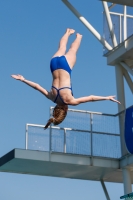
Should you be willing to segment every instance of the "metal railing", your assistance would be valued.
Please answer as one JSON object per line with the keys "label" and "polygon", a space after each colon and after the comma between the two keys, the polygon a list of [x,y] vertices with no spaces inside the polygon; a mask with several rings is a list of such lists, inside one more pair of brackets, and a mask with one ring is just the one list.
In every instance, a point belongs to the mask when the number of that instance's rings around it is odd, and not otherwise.
{"label": "metal railing", "polygon": [[[126,27],[124,27],[124,13],[109,12],[110,14],[113,25],[114,31],[117,41],[118,45],[120,44],[127,39],[133,34],[133,15],[128,15],[127,13],[126,18]],[[113,46],[111,34],[109,30],[107,20],[105,14],[106,13],[103,13],[104,27],[104,31],[103,29],[104,35],[104,40],[105,38],[107,42],[112,46]],[[111,52],[104,48],[103,47],[104,53],[104,55],[109,52]],[[124,35],[124,34],[126,31],[126,39]]]}
{"label": "metal railing", "polygon": [[[104,157],[111,158],[121,158],[120,136],[119,131],[118,115],[120,114],[114,115],[85,111],[69,109],[66,119],[60,125],[60,127],[51,126],[46,130],[44,130],[44,125],[26,124],[26,149],[54,152],[83,155]],[[51,106],[51,114],[53,109]]]}

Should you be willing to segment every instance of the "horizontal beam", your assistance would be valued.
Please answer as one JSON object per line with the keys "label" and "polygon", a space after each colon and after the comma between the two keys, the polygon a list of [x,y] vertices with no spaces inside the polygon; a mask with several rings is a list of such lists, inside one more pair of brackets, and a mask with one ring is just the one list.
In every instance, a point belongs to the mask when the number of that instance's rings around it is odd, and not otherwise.
{"label": "horizontal beam", "polygon": [[[132,8],[133,4],[133,0],[106,0],[106,2],[109,2],[123,5],[131,6]],[[105,0],[100,0],[103,1]]]}

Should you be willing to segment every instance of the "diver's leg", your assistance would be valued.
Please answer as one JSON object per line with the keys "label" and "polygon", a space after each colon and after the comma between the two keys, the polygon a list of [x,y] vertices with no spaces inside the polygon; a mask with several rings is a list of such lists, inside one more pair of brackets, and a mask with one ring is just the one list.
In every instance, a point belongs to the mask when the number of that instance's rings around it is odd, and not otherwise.
{"label": "diver's leg", "polygon": [[81,35],[78,33],[77,33],[75,41],[73,42],[69,50],[65,55],[66,58],[68,62],[71,69],[73,68],[76,61],[76,54],[81,42],[82,36],[83,35]]}
{"label": "diver's leg", "polygon": [[66,31],[66,32],[61,39],[59,43],[59,47],[57,52],[55,53],[53,57],[60,56],[64,55],[66,51],[66,47],[68,40],[69,36],[75,32],[75,30],[71,29],[68,28]]}

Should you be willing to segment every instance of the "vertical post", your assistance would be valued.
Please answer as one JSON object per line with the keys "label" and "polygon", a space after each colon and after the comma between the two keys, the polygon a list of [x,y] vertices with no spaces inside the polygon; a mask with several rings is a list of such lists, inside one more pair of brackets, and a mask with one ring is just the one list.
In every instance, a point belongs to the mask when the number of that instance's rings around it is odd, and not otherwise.
{"label": "vertical post", "polygon": [[64,127],[64,153],[66,153],[66,129]]}
{"label": "vertical post", "polygon": [[124,194],[128,194],[132,192],[132,188],[131,177],[130,170],[125,168],[122,170],[123,175],[124,187]]}
{"label": "vertical post", "polygon": [[[120,101],[122,103],[118,105],[118,108],[119,112],[122,112],[120,111],[125,110],[125,102],[124,87],[124,83],[122,70],[120,65],[117,65],[115,68],[116,73],[116,77],[117,93],[118,98]],[[127,151],[125,143],[124,132],[124,125],[125,117],[123,112],[121,115],[120,113],[119,120],[120,131],[121,143],[121,148],[122,156],[126,155],[127,153]],[[124,188],[124,194],[127,194],[132,192],[131,183],[131,178],[129,169],[122,169],[123,176]]]}
{"label": "vertical post", "polygon": [[120,14],[120,44],[122,41],[122,16]]}
{"label": "vertical post", "polygon": [[50,124],[50,128],[48,129],[50,129],[49,138],[49,152],[51,152],[52,148],[51,147],[51,143],[52,133],[52,129]]}
{"label": "vertical post", "polygon": [[[50,124],[49,133],[49,160],[51,160],[51,152],[52,148],[51,147],[52,133],[52,128]],[[50,107],[50,118],[52,115],[52,107]]]}
{"label": "vertical post", "polygon": [[93,134],[92,136],[93,128],[93,113],[90,113],[90,124],[91,138],[91,165],[93,165]]}
{"label": "vertical post", "polygon": [[[115,66],[116,78],[117,95],[118,100],[122,103],[120,104],[118,104],[118,112],[120,112],[124,110],[125,110],[125,100],[124,85],[123,75],[122,70],[120,65],[119,64]],[[122,156],[126,155],[127,154],[126,145],[125,147],[124,131],[124,113],[122,113],[121,115],[120,113],[119,120],[120,133],[121,139],[121,148]]]}
{"label": "vertical post", "polygon": [[28,124],[26,124],[26,133],[25,138],[26,136],[25,145],[26,151],[28,148]]}
{"label": "vertical post", "polygon": [[103,1],[103,3],[102,1],[105,12],[108,24],[111,36],[114,48],[116,45],[117,47],[117,42],[116,37],[114,32],[114,28],[112,22],[109,10],[107,2]]}
{"label": "vertical post", "polygon": [[91,156],[93,156],[93,146],[92,141],[93,143],[92,134],[93,126],[92,128],[93,124],[93,114],[91,112],[90,117],[90,124],[91,138]]}
{"label": "vertical post", "polygon": [[124,26],[123,24],[124,30],[123,29],[124,32],[124,40],[128,39],[127,38],[127,8],[128,7],[124,6]]}

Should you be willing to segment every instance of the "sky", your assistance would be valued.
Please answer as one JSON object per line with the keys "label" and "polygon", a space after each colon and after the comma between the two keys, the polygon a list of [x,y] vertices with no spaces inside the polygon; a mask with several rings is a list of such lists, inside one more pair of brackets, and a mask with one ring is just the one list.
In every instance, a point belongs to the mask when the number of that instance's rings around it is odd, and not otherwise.
{"label": "sky", "polygon": [[[50,60],[53,55],[57,50],[59,41],[67,28],[72,28],[83,35],[81,46],[77,54],[77,61],[72,73],[72,84],[75,97],[90,95],[99,95],[104,96],[113,95],[117,95],[116,91],[115,70],[113,66],[108,66],[106,58],[103,55],[103,48],[101,44],[71,12],[60,0],[51,0],[47,1],[43,0],[0,0],[0,7],[0,83],[1,98],[0,115],[0,157],[15,148],[25,148],[25,127],[26,123],[39,124],[45,124],[49,117],[49,108],[55,104],[48,100],[42,94],[22,83],[11,78],[11,74],[21,74],[27,79],[38,83],[49,91],[51,87],[52,78],[49,66]],[[91,199],[99,199],[106,200],[105,195],[99,182],[78,180],[40,176],[25,175],[6,173],[0,172],[0,199],[6,200],[43,199],[51,200],[82,199],[86,200]],[[97,0],[90,1],[86,0],[71,0],[71,2],[76,8],[97,30],[103,36],[103,10],[102,3]],[[70,108],[81,110],[93,111],[113,114],[118,113],[117,104],[109,101],[82,104],[75,107],[70,106]],[[122,184],[105,183],[111,199],[118,199],[124,193]],[[125,82],[126,107],[132,106],[132,95]],[[72,35],[68,43],[69,48],[76,35]],[[132,9],[129,14],[133,14]]]}

